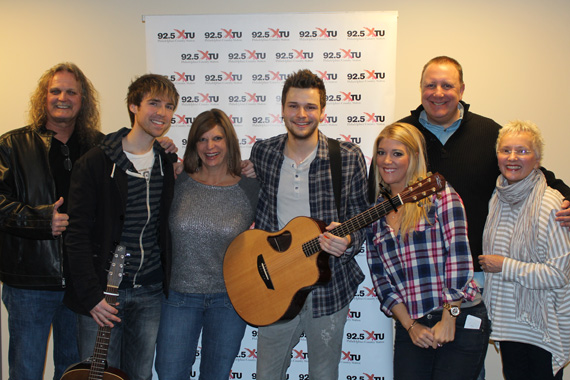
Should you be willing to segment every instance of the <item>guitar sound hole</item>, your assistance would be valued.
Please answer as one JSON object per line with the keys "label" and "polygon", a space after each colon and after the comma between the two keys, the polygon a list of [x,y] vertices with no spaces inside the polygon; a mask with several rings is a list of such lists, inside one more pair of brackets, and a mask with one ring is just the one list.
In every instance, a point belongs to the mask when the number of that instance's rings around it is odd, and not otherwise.
{"label": "guitar sound hole", "polygon": [[291,232],[287,231],[286,231],[282,233],[282,234],[274,236],[270,236],[267,238],[270,245],[275,251],[282,252],[288,250],[291,244]]}

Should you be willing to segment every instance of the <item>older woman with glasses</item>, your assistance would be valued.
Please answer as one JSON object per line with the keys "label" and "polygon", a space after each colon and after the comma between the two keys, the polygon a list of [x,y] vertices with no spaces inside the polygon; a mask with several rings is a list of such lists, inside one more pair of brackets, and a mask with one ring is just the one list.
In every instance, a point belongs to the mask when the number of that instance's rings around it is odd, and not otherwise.
{"label": "older woman with glasses", "polygon": [[562,379],[562,368],[568,363],[570,354],[570,232],[555,221],[555,214],[563,202],[563,196],[557,191],[547,186],[544,176],[539,169],[543,153],[543,141],[540,131],[533,123],[514,120],[501,129],[497,142],[497,158],[501,174],[498,178],[495,191],[489,203],[489,211],[484,232],[483,253],[478,259],[485,274],[485,291],[483,296],[492,324],[491,340],[499,343],[505,379]]}

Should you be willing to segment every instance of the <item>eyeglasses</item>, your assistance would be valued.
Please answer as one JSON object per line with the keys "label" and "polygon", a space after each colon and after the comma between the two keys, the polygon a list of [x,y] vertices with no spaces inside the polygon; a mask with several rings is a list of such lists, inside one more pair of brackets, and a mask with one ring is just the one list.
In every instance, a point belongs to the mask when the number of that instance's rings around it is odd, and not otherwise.
{"label": "eyeglasses", "polygon": [[62,144],[64,145],[61,145],[61,152],[65,157],[64,163],[64,167],[67,171],[71,171],[72,169],[72,162],[69,156],[70,156],[70,153],[69,148],[66,144]]}
{"label": "eyeglasses", "polygon": [[525,148],[516,149],[510,150],[512,149],[502,148],[504,149],[500,149],[496,152],[500,155],[505,156],[509,156],[513,153],[518,157],[523,157],[529,155],[533,153],[533,151]]}

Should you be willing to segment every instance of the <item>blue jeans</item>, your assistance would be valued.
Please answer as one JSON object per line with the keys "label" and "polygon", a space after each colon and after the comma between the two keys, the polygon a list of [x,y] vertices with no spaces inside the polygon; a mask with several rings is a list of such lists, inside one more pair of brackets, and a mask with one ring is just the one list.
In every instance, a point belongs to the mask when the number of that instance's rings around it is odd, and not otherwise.
{"label": "blue jeans", "polygon": [[[107,360],[110,367],[118,368],[127,374],[131,380],[151,380],[156,340],[160,321],[160,313],[162,293],[162,283],[152,285],[119,290],[118,305],[118,312],[117,316],[121,319],[121,323],[114,323],[111,333]],[[84,360],[92,356],[99,327],[91,316],[78,315],[78,336],[80,357]]]}
{"label": "blue jeans", "polygon": [[3,284],[2,298],[8,312],[9,348],[8,359],[10,380],[42,380],[46,356],[47,345],[50,333],[50,329],[53,325],[53,340],[54,380],[60,379],[67,367],[79,361],[75,324],[76,320],[75,314],[62,303],[64,291],[56,291],[32,290],[16,288]]}
{"label": "blue jeans", "polygon": [[286,374],[291,362],[293,348],[298,344],[301,334],[305,332],[309,359],[309,379],[314,380],[324,380],[337,379],[339,375],[338,369],[341,358],[344,328],[348,314],[349,305],[330,315],[313,318],[312,294],[309,294],[301,311],[296,317],[291,320],[277,322],[268,326],[258,327],[258,339],[257,380],[282,380],[287,378]]}
{"label": "blue jeans", "polygon": [[157,345],[157,355],[155,367],[160,380],[189,380],[196,356],[196,352],[199,336],[202,331],[200,374],[200,379],[213,380],[227,380],[239,349],[245,332],[246,324],[235,311],[226,293],[207,294],[181,293],[171,290],[168,298],[163,300],[161,320]]}
{"label": "blue jeans", "polygon": [[[396,329],[394,359],[394,380],[475,380],[478,376],[484,363],[490,334],[490,323],[488,319],[486,307],[482,303],[467,309],[461,309],[461,313],[457,318],[455,336],[453,341],[445,344],[441,347],[436,349],[430,348],[425,349],[414,345],[407,331],[398,321],[395,325]],[[431,328],[442,319],[442,311],[434,311],[417,320],[421,324]],[[470,329],[464,328],[465,322],[469,316],[481,319],[479,329]]]}

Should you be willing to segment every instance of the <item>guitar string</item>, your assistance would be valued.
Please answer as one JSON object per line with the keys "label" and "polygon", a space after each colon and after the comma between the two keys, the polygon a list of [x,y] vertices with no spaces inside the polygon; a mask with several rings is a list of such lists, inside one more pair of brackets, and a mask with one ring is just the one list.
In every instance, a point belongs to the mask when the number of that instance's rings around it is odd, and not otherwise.
{"label": "guitar string", "polygon": [[[362,228],[385,215],[394,208],[392,206],[388,201],[386,201],[352,218],[330,231],[334,235],[343,237]],[[306,256],[309,256],[320,251],[320,245],[317,238],[316,238],[304,244],[307,248]],[[398,195],[392,199],[395,201],[399,201]],[[396,206],[402,205],[400,201]]]}
{"label": "guitar string", "polygon": [[[108,348],[110,340],[111,328],[105,325],[104,327],[99,326],[92,358],[88,374],[88,380],[102,380],[105,371]],[[109,272],[105,296],[105,301],[110,304],[115,304],[117,299],[118,292],[117,291],[122,278],[123,263],[125,258],[125,246],[118,245],[115,251]]]}
{"label": "guitar string", "polygon": [[[349,233],[360,229],[380,218],[384,216],[389,212],[405,203],[401,198],[408,198],[413,193],[418,194],[412,200],[416,201],[424,198],[438,191],[437,187],[431,185],[432,177],[436,180],[439,179],[436,174],[422,182],[424,183],[417,183],[417,189],[412,188],[416,185],[409,186],[407,190],[400,193],[390,199],[378,205],[367,210],[345,222],[330,232],[338,236],[345,236]],[[440,183],[441,189],[443,187]]]}
{"label": "guitar string", "polygon": [[[346,235],[348,231],[355,231],[363,227],[386,214],[393,209],[388,200],[354,217],[331,231],[332,234],[343,233],[342,237]],[[308,257],[313,255],[321,251],[317,237],[302,244],[300,248],[298,247],[288,251],[288,254],[284,255],[279,255],[267,266],[276,271],[280,271],[286,268],[290,268],[294,264],[298,263],[298,256],[302,254],[303,256]],[[398,195],[392,200],[399,202],[398,206],[401,205]],[[374,214],[379,217],[373,219],[375,217],[370,214]]]}
{"label": "guitar string", "polygon": [[[333,229],[330,232],[337,236],[345,236],[349,233],[360,229],[384,216],[394,209],[393,205],[398,207],[404,204],[402,197],[407,198],[412,192],[421,193],[423,197],[427,196],[427,192],[435,193],[437,191],[435,187],[429,188],[431,185],[431,177],[424,182],[410,186],[407,190],[395,195],[391,200],[387,200],[357,215]],[[275,271],[280,271],[290,267],[299,261],[297,257],[301,254],[307,258],[321,251],[318,237],[310,240],[302,244],[300,248],[300,253],[298,247],[288,251],[288,254],[275,257],[267,267]],[[420,189],[427,185],[427,189]],[[412,188],[417,185],[415,190]]]}
{"label": "guitar string", "polygon": [[[110,340],[111,329],[108,325],[103,327],[99,327],[92,359],[88,380],[102,379],[105,368],[105,364]],[[104,297],[108,304],[112,304],[116,303],[116,296],[107,295]],[[107,293],[111,293],[116,292],[116,287],[107,285]]]}

